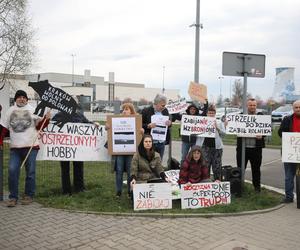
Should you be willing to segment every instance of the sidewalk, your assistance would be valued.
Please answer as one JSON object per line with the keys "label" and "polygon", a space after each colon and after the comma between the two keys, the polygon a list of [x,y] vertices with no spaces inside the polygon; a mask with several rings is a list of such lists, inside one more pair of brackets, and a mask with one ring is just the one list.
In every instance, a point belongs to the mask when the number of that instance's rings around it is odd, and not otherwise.
{"label": "sidewalk", "polygon": [[296,208],[296,203],[289,204],[280,209],[268,213],[231,217],[193,218],[156,218],[105,216],[64,211],[50,208],[45,208],[36,203],[28,206],[19,205],[14,208],[7,208],[4,203],[0,201],[0,249],[12,250],[17,249],[82,249],[86,250],[93,249],[195,249],[240,250],[244,249],[255,250],[263,249],[290,250],[300,249],[300,210]]}

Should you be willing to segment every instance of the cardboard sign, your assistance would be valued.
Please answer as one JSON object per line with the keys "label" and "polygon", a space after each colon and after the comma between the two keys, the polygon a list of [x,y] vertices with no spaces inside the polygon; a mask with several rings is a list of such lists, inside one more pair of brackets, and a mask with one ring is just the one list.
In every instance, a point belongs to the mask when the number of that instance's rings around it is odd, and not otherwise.
{"label": "cardboard sign", "polygon": [[130,115],[126,116],[121,114],[119,115],[113,115],[107,116],[107,122],[110,127],[108,131],[108,153],[111,155],[131,155],[135,153],[137,149],[138,145],[141,140],[142,135],[140,131],[142,127],[142,117],[139,115]]}
{"label": "cardboard sign", "polygon": [[168,109],[169,114],[173,114],[183,112],[188,108],[189,104],[187,103],[185,98],[181,98],[181,99],[174,101],[169,101],[167,105],[166,104],[166,108]]}
{"label": "cardboard sign", "polygon": [[158,209],[172,209],[172,205],[171,184],[169,183],[150,183],[146,184],[135,184],[133,188],[134,202],[134,209],[135,211],[139,210]]}
{"label": "cardboard sign", "polygon": [[216,129],[215,126],[216,118],[212,117],[200,116],[182,115],[181,126],[181,132],[180,130],[181,135],[188,135],[188,136],[193,134],[202,137],[206,137],[215,138]]}
{"label": "cardboard sign", "polygon": [[181,185],[181,205],[182,209],[192,208],[191,209],[207,207],[213,206],[219,204],[231,204],[230,182],[211,182],[209,183],[201,183],[186,185]]}
{"label": "cardboard sign", "polygon": [[282,162],[299,163],[300,163],[300,133],[288,132],[283,132],[282,135]]}
{"label": "cardboard sign", "polygon": [[189,85],[188,93],[191,99],[195,101],[199,101],[200,102],[205,103],[207,99],[207,89],[206,85],[193,82],[192,80]]}
{"label": "cardboard sign", "polygon": [[48,107],[52,109],[56,109],[60,111],[65,113],[67,116],[71,116],[76,112],[77,104],[75,100],[71,96],[61,89],[59,88],[54,87],[50,84],[49,84],[48,80],[42,80],[44,81],[33,82],[29,82],[29,86],[33,88],[38,94],[41,100],[41,101],[37,106],[35,112],[33,113],[40,116],[44,116],[45,108]]}
{"label": "cardboard sign", "polygon": [[256,135],[261,135],[270,136],[272,135],[271,116],[269,115],[255,115],[233,114],[229,114],[225,116],[228,122],[228,123],[226,127],[226,133],[229,134],[234,134],[243,137],[256,137]]}
{"label": "cardboard sign", "polygon": [[104,125],[98,127],[93,124],[83,123],[67,123],[61,128],[52,123],[51,123],[39,134],[39,139],[40,149],[36,160],[45,160],[68,161],[108,161],[109,159],[107,150],[104,146],[107,137]]}

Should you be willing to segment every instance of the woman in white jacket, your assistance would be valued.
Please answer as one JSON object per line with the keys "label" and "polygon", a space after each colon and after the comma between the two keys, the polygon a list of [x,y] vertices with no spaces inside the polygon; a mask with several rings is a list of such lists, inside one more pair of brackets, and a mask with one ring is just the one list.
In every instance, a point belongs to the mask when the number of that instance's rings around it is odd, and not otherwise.
{"label": "woman in white jacket", "polygon": [[[226,120],[224,124],[221,120],[216,120],[215,124],[216,130],[216,134],[215,138],[199,137],[197,137],[196,144],[202,147],[202,148],[206,162],[207,160],[207,165],[209,169],[209,173],[210,173],[211,166],[213,171],[214,180],[220,180],[221,178],[222,157],[223,151],[223,145],[222,138],[225,134],[225,132]],[[216,113],[216,110],[214,105],[209,105],[208,109],[207,116],[211,117],[215,117]]]}

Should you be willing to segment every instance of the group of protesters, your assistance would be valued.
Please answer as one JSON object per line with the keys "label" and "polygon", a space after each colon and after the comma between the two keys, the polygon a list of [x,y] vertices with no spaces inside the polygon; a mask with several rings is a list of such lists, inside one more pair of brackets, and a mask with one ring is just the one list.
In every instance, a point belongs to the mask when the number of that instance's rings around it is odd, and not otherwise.
{"label": "group of protesters", "polygon": [[[132,189],[135,184],[150,181],[164,181],[169,182],[162,165],[162,160],[164,156],[165,146],[170,143],[170,128],[175,120],[181,120],[181,114],[170,115],[166,107],[167,99],[164,95],[157,94],[151,106],[146,108],[142,112],[142,128],[140,132],[143,136],[136,152],[132,155],[118,155],[115,159],[116,183],[116,197],[121,197],[123,184],[123,173],[127,171],[127,195],[132,198]],[[36,159],[39,148],[38,139],[38,132],[47,126],[51,116],[50,111],[42,118],[34,114],[34,110],[28,103],[28,97],[26,91],[19,90],[14,94],[15,105],[9,108],[1,120],[0,146],[2,147],[4,136],[10,135],[10,153],[8,181],[9,185],[9,199],[6,206],[15,207],[19,199],[18,186],[21,164],[25,162],[26,175],[24,195],[20,203],[26,205],[32,203],[35,192],[35,177]],[[225,134],[226,121],[216,119],[214,124],[215,130],[215,138],[200,137],[196,135],[182,135],[182,143],[179,179],[179,184],[188,184],[212,181],[221,181],[223,145],[222,138]],[[264,137],[258,134],[255,138],[247,137],[245,141],[246,148],[245,153],[245,169],[249,160],[252,172],[252,181],[254,188],[257,193],[261,192],[261,176],[262,150],[265,146]],[[300,132],[300,100],[293,103],[293,114],[284,118],[278,132],[280,136],[285,132]],[[296,163],[284,163],[285,175],[285,196],[282,202],[287,203],[293,202],[293,192]],[[217,108],[206,100],[204,104],[194,103],[190,104],[185,112],[189,115],[215,117]],[[167,129],[166,140],[152,139],[151,130],[159,125],[151,120],[153,115],[164,116],[168,117],[164,125]],[[79,192],[84,190],[83,173],[83,162],[74,162],[74,189]],[[69,162],[61,162],[62,178],[62,190],[64,194],[72,195],[69,172]],[[251,97],[247,102],[247,114],[252,115],[261,115],[257,111],[257,101]],[[122,105],[122,115],[136,115],[133,104],[127,102]],[[241,137],[238,137],[236,151],[237,166],[241,168],[242,162]],[[92,123],[81,114],[76,114],[70,122],[79,122]],[[106,123],[106,130],[112,129]],[[58,119],[59,115],[64,115],[58,113],[54,119]],[[211,168],[213,173],[210,177]]]}

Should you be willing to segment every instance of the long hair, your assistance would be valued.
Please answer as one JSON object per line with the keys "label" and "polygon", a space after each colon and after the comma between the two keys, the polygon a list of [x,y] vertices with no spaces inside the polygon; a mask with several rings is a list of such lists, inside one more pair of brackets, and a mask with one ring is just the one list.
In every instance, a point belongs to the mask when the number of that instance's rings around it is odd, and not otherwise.
{"label": "long hair", "polygon": [[124,110],[125,108],[129,108],[130,110],[131,115],[137,114],[136,113],[136,112],[133,104],[131,103],[126,103],[122,104],[122,105],[121,109]]}
{"label": "long hair", "polygon": [[[151,135],[147,134],[145,134],[142,138],[142,139],[138,147],[138,151],[141,156],[150,162],[154,157],[155,155],[155,153],[153,145],[153,139]],[[147,152],[145,148],[144,147],[144,140],[147,138],[151,138],[152,144],[152,148],[151,146],[150,152]]]}
{"label": "long hair", "polygon": [[[205,166],[206,166],[206,162],[204,158],[203,152],[200,146],[196,145],[194,145],[191,149],[187,157],[190,162],[195,162],[202,167]],[[199,151],[200,153],[200,159],[197,161],[196,162],[193,158],[193,154],[195,151]]]}

